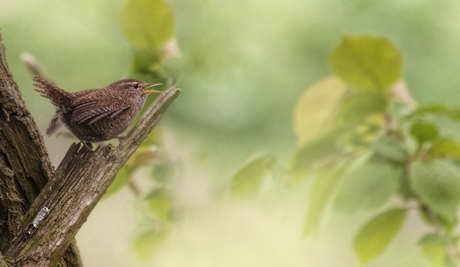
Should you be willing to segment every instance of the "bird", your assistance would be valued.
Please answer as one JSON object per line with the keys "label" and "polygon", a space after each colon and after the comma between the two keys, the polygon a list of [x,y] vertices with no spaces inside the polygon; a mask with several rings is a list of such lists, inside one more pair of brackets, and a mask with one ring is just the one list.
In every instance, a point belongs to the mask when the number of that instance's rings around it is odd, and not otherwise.
{"label": "bird", "polygon": [[34,90],[38,92],[41,96],[49,100],[55,107],[56,111],[47,128],[46,133],[49,137],[54,134],[58,136],[62,133],[69,132],[81,141],[83,145],[90,149],[86,143],[101,142],[116,138],[123,139],[120,134],[125,131],[137,115],[141,110],[149,93],[162,93],[151,88],[162,84],[152,83],[147,83],[134,79],[125,79],[119,80],[101,88],[83,90],[75,92],[70,92],[60,88],[51,82],[38,76],[34,76],[33,79]]}

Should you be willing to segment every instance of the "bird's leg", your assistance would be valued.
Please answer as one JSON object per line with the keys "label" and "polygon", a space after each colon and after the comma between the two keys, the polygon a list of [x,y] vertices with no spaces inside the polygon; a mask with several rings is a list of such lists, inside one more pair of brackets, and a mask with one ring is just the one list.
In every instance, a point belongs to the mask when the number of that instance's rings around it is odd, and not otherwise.
{"label": "bird's leg", "polygon": [[88,144],[85,142],[81,140],[80,139],[81,142],[88,150],[92,150],[92,146],[91,143],[88,143]]}

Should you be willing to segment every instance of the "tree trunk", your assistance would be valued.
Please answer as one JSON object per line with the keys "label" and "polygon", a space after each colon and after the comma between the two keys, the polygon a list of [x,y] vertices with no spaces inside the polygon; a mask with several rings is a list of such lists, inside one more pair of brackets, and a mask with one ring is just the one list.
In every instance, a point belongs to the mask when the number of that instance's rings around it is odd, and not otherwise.
{"label": "tree trunk", "polygon": [[110,184],[118,171],[159,121],[167,107],[176,99],[181,90],[174,86],[162,93],[148,109],[126,137],[117,147],[108,146],[98,147],[92,152],[79,144],[73,144],[55,172],[52,166],[41,135],[21,96],[18,86],[14,81],[6,60],[5,48],[0,35],[0,266],[83,266],[74,237]]}

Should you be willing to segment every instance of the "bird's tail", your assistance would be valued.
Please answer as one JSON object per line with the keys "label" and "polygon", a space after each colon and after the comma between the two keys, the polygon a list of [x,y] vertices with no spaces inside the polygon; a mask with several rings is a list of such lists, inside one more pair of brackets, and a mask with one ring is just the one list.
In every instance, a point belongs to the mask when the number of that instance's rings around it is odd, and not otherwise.
{"label": "bird's tail", "polygon": [[39,92],[41,96],[50,100],[54,106],[61,109],[65,109],[66,105],[68,107],[75,96],[71,93],[64,90],[58,87],[52,83],[38,76],[34,76],[33,79],[34,83],[35,91]]}
{"label": "bird's tail", "polygon": [[69,132],[65,126],[64,122],[63,122],[59,113],[59,111],[57,111],[54,115],[50,122],[46,131],[47,135],[50,136],[54,134],[57,136],[60,136],[61,134]]}

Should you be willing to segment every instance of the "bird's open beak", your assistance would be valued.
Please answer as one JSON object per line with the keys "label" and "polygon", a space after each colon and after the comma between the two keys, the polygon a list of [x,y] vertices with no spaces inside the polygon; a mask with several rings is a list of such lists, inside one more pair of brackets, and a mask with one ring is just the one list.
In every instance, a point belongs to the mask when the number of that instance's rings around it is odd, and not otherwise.
{"label": "bird's open beak", "polygon": [[148,90],[148,89],[156,86],[163,85],[160,83],[155,83],[153,84],[147,84],[149,85],[142,90],[142,91],[144,94],[157,93],[162,93],[162,91],[154,90]]}

